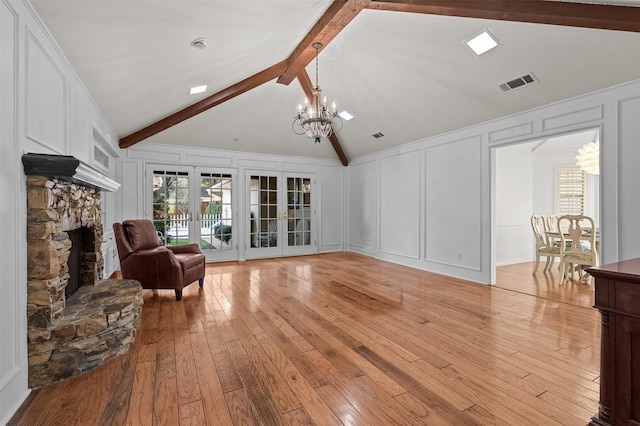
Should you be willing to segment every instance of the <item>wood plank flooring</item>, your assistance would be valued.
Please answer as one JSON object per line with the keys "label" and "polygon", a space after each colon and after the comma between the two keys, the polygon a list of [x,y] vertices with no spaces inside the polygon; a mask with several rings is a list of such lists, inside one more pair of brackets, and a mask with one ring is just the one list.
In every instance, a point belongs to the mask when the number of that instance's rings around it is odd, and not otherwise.
{"label": "wood plank flooring", "polygon": [[589,285],[570,282],[560,285],[557,270],[532,276],[533,263],[499,267],[497,286],[486,286],[412,269],[350,253],[333,253],[310,256],[208,265],[204,290],[193,284],[184,291],[183,301],[175,302],[173,291],[145,291],[145,303],[136,343],[129,353],[86,374],[35,390],[12,419],[10,425],[509,425],[585,425],[598,410],[600,321]]}

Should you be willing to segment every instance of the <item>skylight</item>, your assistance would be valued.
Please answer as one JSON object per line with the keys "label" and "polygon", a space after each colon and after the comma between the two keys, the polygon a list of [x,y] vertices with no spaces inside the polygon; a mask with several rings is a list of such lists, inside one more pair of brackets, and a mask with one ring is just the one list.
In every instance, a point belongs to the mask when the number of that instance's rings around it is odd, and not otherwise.
{"label": "skylight", "polygon": [[192,95],[200,93],[205,92],[207,88],[207,85],[203,85],[199,86],[190,87],[189,94]]}
{"label": "skylight", "polygon": [[464,43],[475,53],[475,54],[479,56],[498,46],[498,42],[496,38],[487,30],[486,30],[469,40]]}
{"label": "skylight", "polygon": [[337,114],[345,121],[350,121],[351,119],[355,118],[353,115],[348,112],[344,110]]}

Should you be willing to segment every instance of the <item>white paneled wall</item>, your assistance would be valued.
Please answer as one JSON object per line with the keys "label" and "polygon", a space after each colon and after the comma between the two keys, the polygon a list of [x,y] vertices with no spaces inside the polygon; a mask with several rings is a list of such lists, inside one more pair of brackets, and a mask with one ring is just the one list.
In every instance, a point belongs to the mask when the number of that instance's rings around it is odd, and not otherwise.
{"label": "white paneled wall", "polygon": [[2,272],[0,306],[0,392],[0,424],[5,424],[15,410],[28,394],[27,383],[26,291],[26,248],[23,242],[26,238],[26,200],[24,196],[26,185],[21,168],[18,135],[17,87],[19,78],[16,71],[19,57],[18,45],[19,19],[18,12],[6,3],[0,1],[0,192],[4,198],[0,206],[0,213],[4,220],[2,242],[0,249],[0,268]]}
{"label": "white paneled wall", "polygon": [[[640,168],[636,167],[640,159],[640,84],[640,80],[556,103],[507,117],[352,160],[349,170],[348,193],[348,249],[414,267],[485,283],[495,282],[495,264],[513,258],[525,258],[528,251],[514,241],[525,238],[530,241],[530,232],[523,218],[525,205],[534,209],[541,207],[533,194],[533,202],[527,199],[512,222],[498,216],[496,202],[496,157],[491,155],[494,148],[596,128],[600,128],[601,170],[599,186],[601,242],[601,262],[606,263],[640,256],[640,227],[634,227],[640,206],[636,183],[640,181]],[[400,207],[391,182],[404,176],[423,176],[424,182],[417,195],[412,194]],[[396,225],[392,212],[400,208],[415,209],[415,198],[420,199],[419,206],[424,209],[417,226]],[[416,232],[420,237],[419,246],[424,248],[419,258],[415,259]],[[419,151],[425,162],[416,162],[413,156],[400,154]],[[515,253],[496,253],[497,240],[507,250]],[[381,218],[377,227],[371,227],[374,219]],[[390,238],[390,228],[396,229],[397,234]],[[552,201],[547,200],[548,210],[553,211]],[[509,179],[502,170],[500,179]],[[394,168],[399,176],[392,178]],[[414,216],[405,219],[413,222]]]}
{"label": "white paneled wall", "polygon": [[[2,273],[0,307],[0,406],[0,424],[5,424],[30,392],[27,386],[27,306],[26,181],[20,158],[25,152],[72,155],[90,165],[94,165],[93,156],[95,143],[112,158],[118,155],[117,138],[81,82],[31,8],[27,1],[0,1],[0,172],[2,176],[0,183],[3,200],[0,209],[4,221],[2,251],[0,262]],[[110,250],[108,241],[104,246],[106,253]],[[104,224],[106,233],[112,224]]]}

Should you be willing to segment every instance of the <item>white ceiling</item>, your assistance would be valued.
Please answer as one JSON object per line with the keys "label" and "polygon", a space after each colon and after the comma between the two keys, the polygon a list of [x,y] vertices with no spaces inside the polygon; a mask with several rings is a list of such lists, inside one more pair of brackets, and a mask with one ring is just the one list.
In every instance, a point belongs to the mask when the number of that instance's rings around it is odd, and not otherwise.
{"label": "white ceiling", "polygon": [[[371,10],[363,10],[320,54],[319,82],[326,96],[357,117],[344,125],[338,137],[348,159],[461,128],[640,78],[640,33]],[[211,1],[99,0],[31,0],[31,3],[120,137],[126,136],[162,118],[286,59],[332,2],[325,0],[215,0]],[[296,79],[287,87],[274,80],[149,138],[145,142],[279,154],[336,158],[335,152],[327,139],[318,144],[292,132],[291,122],[304,93]],[[478,58],[462,43],[487,27],[501,42],[499,47]],[[533,71],[539,82],[504,94],[498,85]],[[193,96],[188,95],[189,86],[208,84],[208,92]],[[201,51],[189,44],[199,36],[208,39],[208,48]],[[640,0],[606,2],[639,6]],[[313,61],[306,70],[314,81],[315,70]],[[380,131],[386,136],[376,140],[370,135]]]}

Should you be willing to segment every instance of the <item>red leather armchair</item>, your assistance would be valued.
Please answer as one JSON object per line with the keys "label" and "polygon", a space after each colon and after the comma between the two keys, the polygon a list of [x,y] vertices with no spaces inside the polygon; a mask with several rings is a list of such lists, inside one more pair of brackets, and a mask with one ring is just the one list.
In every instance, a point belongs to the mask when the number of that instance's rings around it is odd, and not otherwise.
{"label": "red leather armchair", "polygon": [[151,220],[126,220],[122,224],[118,223],[113,224],[122,277],[139,281],[144,289],[174,289],[177,301],[181,301],[183,288],[199,279],[199,286],[203,288],[205,271],[205,257],[196,243],[186,245],[166,247],[161,245],[155,228]]}

